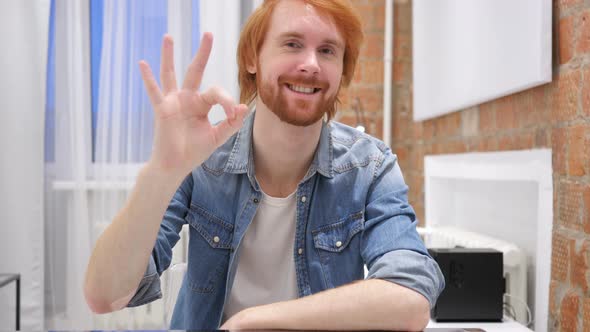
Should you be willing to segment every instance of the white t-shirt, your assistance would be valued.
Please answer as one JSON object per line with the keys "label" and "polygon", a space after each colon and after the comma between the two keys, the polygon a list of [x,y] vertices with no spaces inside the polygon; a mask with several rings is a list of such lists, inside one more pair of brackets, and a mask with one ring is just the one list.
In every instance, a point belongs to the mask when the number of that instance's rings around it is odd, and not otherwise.
{"label": "white t-shirt", "polygon": [[249,307],[298,298],[296,274],[294,259],[294,249],[296,218],[296,191],[285,198],[276,198],[263,194],[260,205],[252,222],[246,231],[239,248],[239,259],[232,289],[224,310],[223,322],[240,311]]}

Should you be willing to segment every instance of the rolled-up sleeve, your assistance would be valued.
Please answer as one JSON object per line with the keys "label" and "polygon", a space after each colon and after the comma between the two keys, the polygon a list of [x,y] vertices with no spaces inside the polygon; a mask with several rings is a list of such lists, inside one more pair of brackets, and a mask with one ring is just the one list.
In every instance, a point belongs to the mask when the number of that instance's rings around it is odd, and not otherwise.
{"label": "rolled-up sleeve", "polygon": [[395,155],[387,148],[375,170],[373,182],[368,194],[365,212],[365,221],[362,235],[361,254],[369,271],[367,278],[376,278],[386,280],[414,290],[427,298],[432,309],[445,285],[444,278],[438,264],[429,254],[416,229],[417,222],[415,214],[407,199],[408,187],[405,183]]}
{"label": "rolled-up sleeve", "polygon": [[439,295],[444,288],[444,278],[438,265],[431,257],[409,250],[396,250],[385,254],[374,263],[368,273],[367,279],[380,279],[389,281],[413,290],[423,295],[429,301],[431,309],[433,308]]}
{"label": "rolled-up sleeve", "polygon": [[153,256],[150,256],[149,264],[143,278],[142,278],[136,292],[132,298],[127,305],[127,307],[134,307],[149,303],[155,300],[162,298],[162,295],[160,281],[160,277],[156,270],[156,268]]}
{"label": "rolled-up sleeve", "polygon": [[160,281],[160,276],[170,265],[172,258],[172,249],[180,238],[179,234],[184,224],[186,223],[185,218],[189,209],[193,185],[193,181],[192,174],[189,174],[174,195],[164,215],[150,259],[144,275],[138,286],[135,294],[127,305],[127,307],[133,307],[149,303],[162,297]]}

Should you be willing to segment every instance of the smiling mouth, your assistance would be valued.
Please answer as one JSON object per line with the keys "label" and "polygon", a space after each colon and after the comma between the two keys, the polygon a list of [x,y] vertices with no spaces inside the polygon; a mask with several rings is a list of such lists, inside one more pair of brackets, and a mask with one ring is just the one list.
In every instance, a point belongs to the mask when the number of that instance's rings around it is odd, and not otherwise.
{"label": "smiling mouth", "polygon": [[289,90],[299,93],[311,95],[321,91],[321,88],[312,87],[308,87],[296,85],[294,85],[287,83],[286,85]]}

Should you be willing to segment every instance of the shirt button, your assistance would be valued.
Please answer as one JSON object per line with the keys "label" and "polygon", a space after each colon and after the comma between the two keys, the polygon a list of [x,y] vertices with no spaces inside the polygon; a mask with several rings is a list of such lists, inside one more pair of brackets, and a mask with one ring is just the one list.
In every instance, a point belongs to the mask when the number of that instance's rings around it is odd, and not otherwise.
{"label": "shirt button", "polygon": [[253,201],[256,205],[257,204],[259,203],[259,199],[258,198],[254,198]]}
{"label": "shirt button", "polygon": [[306,201],[306,196],[302,196],[301,198],[301,202],[305,203]]}
{"label": "shirt button", "polygon": [[215,236],[213,239],[213,240],[215,243],[219,243],[220,239],[218,236]]}
{"label": "shirt button", "polygon": [[303,249],[301,248],[298,249],[298,253],[300,256],[303,252]]}
{"label": "shirt button", "polygon": [[335,245],[336,245],[337,248],[340,248],[342,246],[342,242],[341,241],[337,241]]}

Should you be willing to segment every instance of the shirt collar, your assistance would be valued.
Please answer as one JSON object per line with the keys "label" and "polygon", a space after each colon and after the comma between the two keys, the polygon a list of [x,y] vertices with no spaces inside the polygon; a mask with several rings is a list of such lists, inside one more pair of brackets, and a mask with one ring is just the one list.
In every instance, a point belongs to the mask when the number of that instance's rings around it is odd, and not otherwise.
{"label": "shirt collar", "polygon": [[[254,187],[257,187],[254,177],[254,164],[252,143],[254,118],[256,112],[252,111],[244,120],[243,126],[238,132],[227,162],[225,166],[224,171],[228,173],[239,174],[247,173]],[[324,121],[322,126],[319,143],[309,169],[302,182],[305,181],[317,172],[328,178],[332,178],[334,173],[332,165],[333,159],[333,145],[331,132],[332,126]]]}

